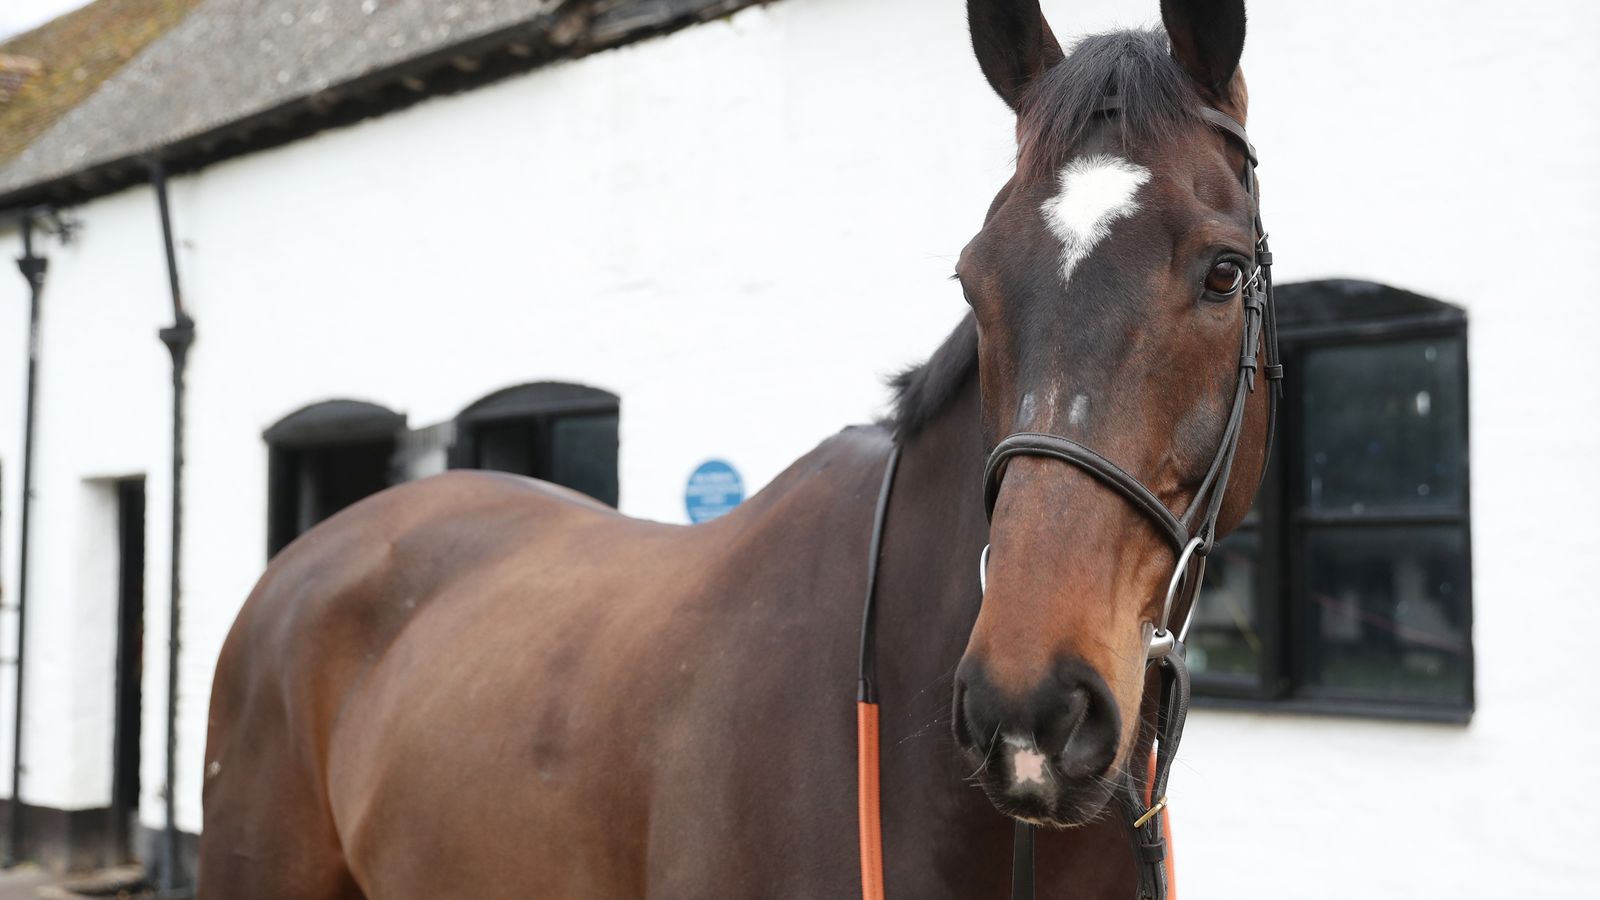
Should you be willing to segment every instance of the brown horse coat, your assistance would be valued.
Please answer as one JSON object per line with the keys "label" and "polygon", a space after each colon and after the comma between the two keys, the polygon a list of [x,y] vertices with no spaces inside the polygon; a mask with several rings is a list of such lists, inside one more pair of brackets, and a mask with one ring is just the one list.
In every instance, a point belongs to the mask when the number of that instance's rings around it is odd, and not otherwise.
{"label": "brown horse coat", "polygon": [[[845,897],[857,892],[853,691],[868,530],[890,440],[882,429],[862,427],[831,437],[731,514],[708,525],[681,528],[630,520],[571,492],[517,477],[475,472],[447,474],[383,492],[333,517],[280,554],[243,609],[219,660],[208,740],[201,898]],[[947,731],[949,680],[980,602],[973,566],[983,539],[976,385],[905,449],[890,514],[879,599],[885,832],[889,895],[917,898],[1003,896],[1008,887],[1010,826],[965,779]],[[1131,894],[1131,865],[1120,825],[1110,823],[1041,835],[1041,882],[1070,881],[1077,897]]]}

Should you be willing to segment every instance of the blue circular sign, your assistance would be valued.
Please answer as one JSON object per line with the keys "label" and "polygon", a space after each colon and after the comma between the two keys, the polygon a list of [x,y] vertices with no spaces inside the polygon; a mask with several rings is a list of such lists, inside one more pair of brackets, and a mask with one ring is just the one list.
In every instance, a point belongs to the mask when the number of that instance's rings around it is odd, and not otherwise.
{"label": "blue circular sign", "polygon": [[708,460],[697,467],[690,476],[686,487],[685,500],[686,508],[690,521],[697,524],[715,519],[729,512],[745,498],[745,490],[741,476],[733,466],[723,460]]}

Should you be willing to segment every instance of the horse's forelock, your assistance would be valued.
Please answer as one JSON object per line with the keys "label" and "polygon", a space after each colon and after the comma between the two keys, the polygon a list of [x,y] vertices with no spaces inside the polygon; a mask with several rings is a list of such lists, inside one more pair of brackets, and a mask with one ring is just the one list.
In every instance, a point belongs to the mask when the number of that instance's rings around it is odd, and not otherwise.
{"label": "horse's forelock", "polygon": [[1166,139],[1198,119],[1202,100],[1191,78],[1171,55],[1166,33],[1160,27],[1111,32],[1084,37],[1073,46],[1066,58],[1043,75],[1031,88],[1019,124],[1018,177],[1027,180],[1049,178],[1069,158],[1092,124],[1096,121],[1109,97],[1116,96],[1121,102],[1114,124],[1125,142]]}

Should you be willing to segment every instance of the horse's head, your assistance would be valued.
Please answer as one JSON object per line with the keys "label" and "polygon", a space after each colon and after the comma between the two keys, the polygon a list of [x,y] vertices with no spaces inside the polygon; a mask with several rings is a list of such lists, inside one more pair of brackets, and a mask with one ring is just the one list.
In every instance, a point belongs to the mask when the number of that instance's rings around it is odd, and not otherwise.
{"label": "horse's head", "polygon": [[[1037,0],[969,0],[972,39],[984,74],[1018,116],[1018,166],[960,259],[958,273],[979,327],[984,436],[990,447],[1018,431],[1060,436],[1100,454],[1143,485],[1174,516],[1198,506],[1190,525],[1203,532],[1208,516],[1224,534],[1247,513],[1266,457],[1270,392],[1242,388],[1241,355],[1253,367],[1257,232],[1246,145],[1211,109],[1243,125],[1247,96],[1238,65],[1246,34],[1243,0],[1162,0],[1164,31],[1129,31],[1084,38],[1066,55],[1042,17]],[[1056,825],[1080,824],[1098,814],[1126,770],[1139,735],[1150,643],[1176,563],[1172,529],[1089,466],[1026,452],[1004,459],[991,479],[992,520],[985,600],[957,674],[953,727],[995,806],[1022,819]],[[1212,487],[1207,480],[1228,445],[1238,449]]]}

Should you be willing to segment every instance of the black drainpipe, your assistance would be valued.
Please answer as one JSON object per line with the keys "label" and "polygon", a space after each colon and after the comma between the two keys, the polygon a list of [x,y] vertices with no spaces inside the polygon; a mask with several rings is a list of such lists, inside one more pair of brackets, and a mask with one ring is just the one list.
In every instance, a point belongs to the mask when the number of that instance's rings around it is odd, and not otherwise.
{"label": "black drainpipe", "polygon": [[176,824],[176,780],[178,673],[180,650],[181,572],[183,508],[182,498],[185,433],[185,377],[188,351],[195,338],[194,322],[184,309],[176,260],[169,207],[165,166],[157,159],[150,164],[151,181],[157,198],[174,314],[174,324],[159,331],[159,338],[168,347],[172,360],[173,406],[172,423],[170,585],[167,704],[166,717],[165,819],[158,887],[164,897],[187,896],[188,878],[182,869],[178,830]]}
{"label": "black drainpipe", "polygon": [[9,837],[4,864],[8,868],[19,862],[22,827],[20,788],[22,772],[22,739],[28,586],[30,519],[33,491],[33,472],[38,364],[40,351],[40,304],[48,264],[46,259],[34,255],[32,212],[22,215],[20,225],[24,254],[17,262],[30,287],[30,310],[24,434],[20,550],[16,608],[17,614],[16,652],[14,660],[15,686],[13,737],[13,760],[9,817]]}

